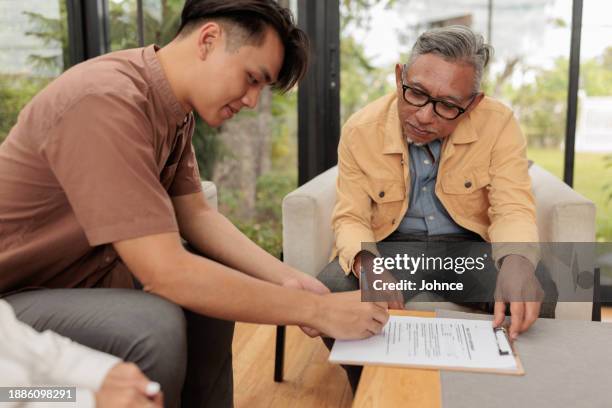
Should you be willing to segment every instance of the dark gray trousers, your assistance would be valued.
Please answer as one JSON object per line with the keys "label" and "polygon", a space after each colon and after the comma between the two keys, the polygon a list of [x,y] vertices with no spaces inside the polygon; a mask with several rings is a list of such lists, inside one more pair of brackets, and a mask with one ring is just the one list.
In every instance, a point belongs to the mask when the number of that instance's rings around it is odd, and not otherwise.
{"label": "dark gray trousers", "polygon": [[188,311],[158,296],[132,289],[96,289],[45,289],[24,291],[3,298],[12,305],[18,318],[39,331],[52,330],[81,344],[116,356],[126,361],[135,363],[151,379],[160,383],[164,393],[165,407],[233,407],[233,378],[231,349],[234,323],[211,318]]}

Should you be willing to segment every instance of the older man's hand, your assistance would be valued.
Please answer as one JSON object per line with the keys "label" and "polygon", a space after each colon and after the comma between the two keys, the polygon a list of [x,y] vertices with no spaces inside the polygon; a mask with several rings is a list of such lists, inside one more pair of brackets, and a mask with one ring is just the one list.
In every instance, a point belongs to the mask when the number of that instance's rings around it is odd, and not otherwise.
{"label": "older man's hand", "polygon": [[498,275],[495,293],[494,326],[499,327],[503,323],[505,316],[506,303],[510,303],[511,323],[509,331],[511,339],[515,340],[519,334],[525,332],[538,318],[544,294],[543,290],[535,274],[534,267],[529,260],[519,255],[509,255],[504,258]]}
{"label": "older man's hand", "polygon": [[[397,280],[388,270],[384,270],[381,274],[375,274],[373,271],[373,261],[376,256],[366,251],[362,251],[356,256],[355,261],[354,270],[357,272],[356,275],[360,281],[361,273],[365,272],[365,275],[373,279],[378,279],[385,283],[396,284]],[[389,309],[404,310],[404,299],[401,291],[393,290],[395,291],[385,291],[385,301],[388,302]]]}

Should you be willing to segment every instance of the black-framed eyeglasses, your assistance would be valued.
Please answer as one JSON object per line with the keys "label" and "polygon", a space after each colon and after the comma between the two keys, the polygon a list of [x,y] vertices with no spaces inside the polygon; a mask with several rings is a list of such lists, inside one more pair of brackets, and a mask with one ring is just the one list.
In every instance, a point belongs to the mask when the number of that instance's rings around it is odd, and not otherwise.
{"label": "black-framed eyeglasses", "polygon": [[403,97],[404,101],[410,105],[417,107],[423,107],[432,102],[434,112],[443,119],[450,120],[454,120],[467,111],[469,107],[474,101],[477,94],[474,94],[466,108],[461,107],[444,100],[432,97],[432,96],[418,89],[404,84],[405,78],[405,64],[402,68],[402,81]]}

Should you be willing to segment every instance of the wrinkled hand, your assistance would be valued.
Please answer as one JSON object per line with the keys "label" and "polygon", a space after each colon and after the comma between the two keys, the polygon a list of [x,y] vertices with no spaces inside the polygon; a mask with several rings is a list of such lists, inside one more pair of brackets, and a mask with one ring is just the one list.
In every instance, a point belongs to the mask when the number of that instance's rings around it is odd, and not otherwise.
{"label": "wrinkled hand", "polygon": [[[302,272],[298,272],[293,276],[283,281],[282,286],[295,289],[305,290],[322,295],[330,293],[329,289],[325,285],[315,278]],[[322,335],[318,330],[304,326],[300,326],[300,329],[307,335],[311,337],[316,337]]]}
{"label": "wrinkled hand", "polygon": [[[384,292],[385,299],[388,303],[389,309],[404,310],[404,299],[401,291],[397,290],[392,291],[388,290]],[[385,270],[380,274],[374,274],[368,275],[374,277],[372,278],[376,280],[380,280],[385,283],[397,283],[397,281],[393,275],[389,271]]]}
{"label": "wrinkled hand", "polygon": [[509,255],[504,258],[498,275],[495,293],[494,321],[493,325],[498,328],[505,320],[505,303],[510,303],[511,321],[509,332],[512,340],[516,340],[519,334],[527,331],[538,318],[544,294],[543,290],[535,274],[534,268],[530,261],[519,255]]}
{"label": "wrinkled hand", "polygon": [[[385,270],[380,274],[373,273],[373,263],[374,255],[368,252],[362,251],[357,256],[355,259],[355,270],[359,272],[358,274],[360,278],[362,271],[365,272],[366,276],[374,280],[380,280],[386,283],[397,283],[397,281],[393,275],[389,271]],[[394,290],[394,291],[384,291],[385,300],[388,304],[389,309],[404,310],[404,299],[401,291]]]}
{"label": "wrinkled hand", "polygon": [[101,408],[125,408],[134,407],[138,408],[143,407],[163,407],[163,396],[161,392],[151,395],[149,388],[151,382],[140,370],[137,366],[131,363],[119,363],[112,368],[106,375],[99,391],[95,393],[96,403],[96,407]]}

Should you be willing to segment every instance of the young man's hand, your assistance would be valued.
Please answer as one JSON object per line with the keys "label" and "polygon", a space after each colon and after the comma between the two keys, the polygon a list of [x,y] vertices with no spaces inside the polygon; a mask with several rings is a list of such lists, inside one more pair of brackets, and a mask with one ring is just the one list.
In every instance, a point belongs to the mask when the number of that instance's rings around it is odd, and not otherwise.
{"label": "young man's hand", "polygon": [[538,319],[541,306],[544,296],[544,292],[535,274],[534,268],[530,261],[519,255],[507,255],[503,260],[498,276],[495,293],[494,326],[499,327],[505,319],[506,302],[510,302],[511,324],[509,331],[511,339],[515,340],[519,334],[526,331]]}
{"label": "young man's hand", "polygon": [[312,323],[310,326],[330,337],[341,340],[364,339],[380,333],[389,318],[387,302],[361,302],[361,294],[359,290],[353,291],[327,294],[320,297],[320,301]]}
{"label": "young man's hand", "polygon": [[101,408],[125,408],[134,407],[138,408],[145,407],[163,407],[163,396],[161,391],[154,392],[151,388],[151,384],[157,384],[151,382],[140,370],[137,366],[131,363],[119,363],[112,368],[107,374],[99,391],[95,393],[96,401],[96,407]]}
{"label": "young man's hand", "polygon": [[299,271],[295,271],[295,273],[289,277],[288,277],[282,282],[282,286],[295,288],[309,291],[314,293],[321,294],[326,294],[331,292],[322,282],[312,276],[305,273]]}
{"label": "young man's hand", "polygon": [[[322,295],[330,293],[329,289],[317,279],[302,272],[296,271],[296,273],[292,276],[283,281],[282,286],[296,289],[305,290]],[[316,337],[322,335],[319,331],[310,327],[300,326],[300,329],[307,335],[311,337]]]}

